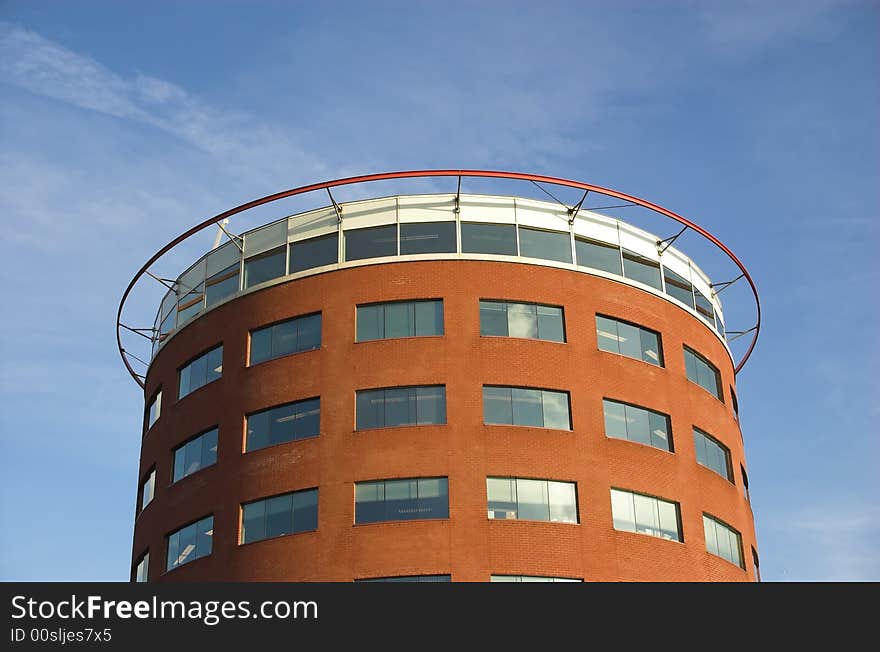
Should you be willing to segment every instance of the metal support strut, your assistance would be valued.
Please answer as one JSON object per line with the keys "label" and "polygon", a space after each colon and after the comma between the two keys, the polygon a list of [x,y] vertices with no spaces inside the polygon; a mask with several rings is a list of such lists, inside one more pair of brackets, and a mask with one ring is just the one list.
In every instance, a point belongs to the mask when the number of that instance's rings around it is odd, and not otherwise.
{"label": "metal support strut", "polygon": [[458,176],[457,190],[454,199],[454,206],[453,211],[457,216],[460,212],[460,205],[461,183],[462,177]]}
{"label": "metal support strut", "polygon": [[742,336],[755,331],[759,328],[757,324],[751,328],[744,331],[725,331],[729,335],[733,333],[734,337],[727,339],[728,343],[730,343]]}
{"label": "metal support strut", "polygon": [[[717,295],[739,280],[745,277],[744,273],[729,281],[715,283],[711,283],[710,287],[715,293]],[[716,291],[714,290],[717,288],[721,288]]]}
{"label": "metal support strut", "polygon": [[677,239],[689,228],[686,224],[677,234],[669,238],[657,241],[656,244],[658,250],[658,254],[662,255],[675,241]]}
{"label": "metal support strut", "polygon": [[164,279],[157,276],[152,273],[148,270],[144,270],[146,274],[172,291],[176,289],[173,284],[177,281],[173,279]]}
{"label": "metal support strut", "polygon": [[573,224],[578,214],[578,213],[590,191],[589,189],[584,192],[584,194],[578,203],[572,208],[568,209],[569,217],[569,225]]}
{"label": "metal support strut", "polygon": [[145,332],[149,332],[155,335],[156,331],[154,328],[133,328],[121,323],[120,322],[119,326],[125,329],[149,340],[152,342],[153,338],[145,334]]}
{"label": "metal support strut", "polygon": [[337,223],[341,223],[343,220],[342,214],[343,210],[341,206],[336,202],[331,193],[329,186],[326,190],[329,197],[331,201],[337,216]]}

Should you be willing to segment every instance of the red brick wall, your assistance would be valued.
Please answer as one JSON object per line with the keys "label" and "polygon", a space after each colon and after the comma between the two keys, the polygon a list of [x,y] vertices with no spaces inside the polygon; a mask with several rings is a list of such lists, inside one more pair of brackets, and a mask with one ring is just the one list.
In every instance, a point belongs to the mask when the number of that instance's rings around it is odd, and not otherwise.
{"label": "red brick wall", "polygon": [[[238,298],[193,321],[170,340],[155,359],[147,381],[146,396],[163,387],[162,416],[143,439],[139,478],[155,463],[158,482],[153,502],[136,518],[133,560],[150,547],[150,580],[350,580],[363,577],[451,573],[454,581],[487,581],[492,573],[575,577],[589,580],[748,580],[754,577],[750,548],[755,542],[752,514],[742,491],[743,445],[728,393],[735,380],[731,361],[722,344],[699,319],[667,301],[621,283],[580,273],[534,265],[473,261],[431,261],[372,265],[303,278]],[[450,520],[354,525],[354,481],[418,476],[449,476]],[[577,481],[580,524],[487,520],[485,479],[497,475]],[[354,431],[354,397],[356,389],[415,384],[446,384],[448,424]],[[573,432],[524,427],[482,425],[482,384],[520,385],[570,391]],[[355,307],[358,303],[415,298],[443,298],[445,336],[355,343]],[[238,546],[240,504],[260,497],[312,487],[319,487],[319,530]],[[563,305],[568,343],[479,336],[479,298],[495,298]],[[321,436],[243,454],[245,413],[312,396],[321,396]],[[613,530],[609,491],[612,485],[680,502],[684,543]],[[323,312],[322,348],[246,367],[249,330],[278,320],[315,311]],[[671,415],[675,454],[604,436],[603,396],[642,405]],[[665,369],[597,349],[595,319],[597,312],[637,323],[662,333]],[[215,516],[213,554],[165,574],[165,534],[211,512]],[[218,464],[170,486],[172,449],[194,434],[219,424]],[[222,341],[224,346],[223,378],[177,401],[177,368],[192,356]],[[747,572],[705,551],[702,521],[704,510],[741,531]],[[696,463],[691,426],[696,425],[730,447],[736,486]],[[686,379],[682,343],[694,348],[721,369],[725,403]]]}

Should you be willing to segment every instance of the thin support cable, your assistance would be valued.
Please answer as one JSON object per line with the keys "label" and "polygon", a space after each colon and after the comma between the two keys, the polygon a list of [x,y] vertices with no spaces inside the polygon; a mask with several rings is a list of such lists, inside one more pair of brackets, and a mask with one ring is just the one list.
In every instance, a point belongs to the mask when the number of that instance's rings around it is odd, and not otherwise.
{"label": "thin support cable", "polygon": [[127,350],[123,348],[122,351],[126,356],[132,358],[137,361],[144,365],[146,367],[150,367],[149,363],[146,362],[133,354]]}
{"label": "thin support cable", "polygon": [[568,213],[572,208],[560,200],[536,182],[532,180],[531,183],[566,209]]}
{"label": "thin support cable", "polygon": [[726,289],[739,280],[745,277],[744,273],[729,281],[715,283],[711,283],[710,286],[716,296]]}
{"label": "thin support cable", "polygon": [[236,246],[239,250],[239,251],[243,253],[243,246],[239,242],[240,239],[243,243],[243,239],[230,233],[223,225],[223,224],[217,221],[217,225],[227,236]]}
{"label": "thin support cable", "polygon": [[460,203],[461,185],[462,177],[458,176],[457,188],[456,193],[454,200],[454,206],[453,211],[456,215],[460,213]]}
{"label": "thin support cable", "polygon": [[172,291],[175,291],[175,286],[168,284],[177,282],[173,279],[164,279],[157,276],[152,273],[148,270],[144,270],[146,274]]}
{"label": "thin support cable", "polygon": [[343,219],[342,215],[343,211],[342,207],[339,205],[333,197],[329,187],[326,190],[329,197],[336,213],[337,219],[337,223],[342,223]]}
{"label": "thin support cable", "polygon": [[728,344],[743,336],[747,334],[755,331],[759,328],[757,324],[751,328],[744,331],[725,331],[729,335],[733,333],[734,337],[728,339]]}
{"label": "thin support cable", "polygon": [[585,210],[595,211],[593,210],[600,210],[618,208],[639,206],[639,204],[631,203],[624,203],[626,204],[609,205],[603,206],[589,207]]}
{"label": "thin support cable", "polygon": [[661,240],[657,240],[656,244],[658,252],[661,255],[689,228],[686,224],[677,234],[668,238]]}
{"label": "thin support cable", "polygon": [[580,200],[573,208],[569,209],[569,225],[573,225],[578,213],[590,191],[587,189],[584,194]]}
{"label": "thin support cable", "polygon": [[155,335],[156,331],[154,328],[134,328],[130,327],[125,324],[120,323],[119,326],[125,329],[149,340],[152,342],[153,338],[145,334],[145,332],[149,332]]}

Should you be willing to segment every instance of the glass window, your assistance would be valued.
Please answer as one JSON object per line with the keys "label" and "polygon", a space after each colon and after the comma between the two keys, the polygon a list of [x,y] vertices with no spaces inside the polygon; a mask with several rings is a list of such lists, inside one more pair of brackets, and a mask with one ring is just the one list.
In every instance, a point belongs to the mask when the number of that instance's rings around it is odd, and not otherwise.
{"label": "glass window", "polygon": [[140,510],[142,511],[154,498],[156,478],[156,470],[154,466],[151,470],[144,481],[142,482],[140,494]]}
{"label": "glass window", "polygon": [[603,405],[606,437],[622,439],[651,446],[673,452],[670,422],[668,415],[651,410],[620,402],[607,399],[603,399]]}
{"label": "glass window", "polygon": [[207,384],[222,377],[222,358],[223,348],[221,344],[193,360],[179,370],[179,399]]}
{"label": "glass window", "polygon": [[719,399],[723,401],[720,374],[716,367],[702,356],[686,346],[685,345],[684,352],[687,378],[705,389]]}
{"label": "glass window", "polygon": [[204,306],[205,286],[203,282],[190,289],[182,286],[178,287],[181,293],[186,292],[181,297],[178,303],[177,312],[178,312],[177,321],[178,326],[182,325],[202,310]]}
{"label": "glass window", "polygon": [[693,431],[697,462],[702,465],[714,471],[729,481],[733,482],[730,459],[730,452],[728,448],[712,437],[698,428],[694,427]]}
{"label": "glass window", "polygon": [[750,502],[749,485],[747,472],[742,464],[740,466],[741,470],[741,474],[743,485],[743,490],[745,499]]}
{"label": "glass window", "polygon": [[711,325],[715,327],[714,308],[710,300],[704,296],[700,291],[694,291],[695,301],[695,306],[699,315]]}
{"label": "glass window", "polygon": [[598,349],[616,353],[653,364],[663,367],[663,359],[660,334],[640,326],[597,314],[596,320]]}
{"label": "glass window", "polygon": [[415,254],[446,253],[453,253],[457,252],[456,233],[456,223],[452,221],[446,222],[410,223],[400,223],[400,255]]}
{"label": "glass window", "polygon": [[274,407],[248,415],[246,419],[246,438],[245,453],[277,444],[319,436],[320,430],[320,398],[311,398]]}
{"label": "glass window", "polygon": [[437,582],[451,582],[451,575],[413,575],[411,576],[400,576],[373,578],[356,579],[355,582],[362,582],[366,583],[371,582],[428,582],[432,583]]}
{"label": "glass window", "polygon": [[635,253],[627,250],[623,250],[623,264],[624,276],[631,279],[660,290],[662,289],[661,282],[660,267],[659,263]]}
{"label": "glass window", "polygon": [[520,249],[520,256],[552,260],[571,264],[572,259],[570,233],[566,232],[555,232],[523,227],[519,227]]}
{"label": "glass window", "polygon": [[616,530],[641,533],[669,540],[682,541],[679,504],[659,498],[612,488],[611,498],[613,523]]}
{"label": "glass window", "polygon": [[417,386],[356,391],[356,430],[400,426],[446,424],[446,403],[445,386],[441,385]]}
{"label": "glass window", "polygon": [[285,275],[286,271],[286,247],[282,246],[246,259],[244,263],[244,288],[252,287],[256,285]]}
{"label": "glass window", "polygon": [[206,286],[206,306],[209,307],[234,294],[239,291],[239,275],[240,267],[239,263],[235,263],[207,279]]}
{"label": "glass window", "polygon": [[398,254],[397,231],[397,224],[349,230],[345,231],[345,260],[349,261],[387,256],[394,256]]}
{"label": "glass window", "polygon": [[549,390],[497,386],[483,386],[484,423],[494,425],[516,425],[571,430],[569,393]]}
{"label": "glass window", "polygon": [[739,532],[715,518],[705,513],[703,515],[704,533],[708,552],[721,557],[741,568],[745,568],[743,561],[741,537]]}
{"label": "glass window", "polygon": [[565,332],[563,308],[559,307],[539,304],[502,301],[480,300],[480,320],[482,336],[505,336],[538,339],[560,342],[565,342]]}
{"label": "glass window", "polygon": [[597,269],[622,276],[621,256],[619,247],[591,240],[575,237],[575,247],[578,265]]}
{"label": "glass window", "polygon": [[384,480],[355,483],[355,523],[363,523],[423,519],[445,519],[449,517],[447,477],[440,478],[423,478]]}
{"label": "glass window", "polygon": [[290,274],[327,265],[336,264],[338,260],[338,232],[295,242],[290,245]]}
{"label": "glass window", "polygon": [[138,583],[143,583],[148,582],[149,566],[149,553],[147,551],[136,565],[134,581]]}
{"label": "glass window", "polygon": [[443,300],[417,300],[370,304],[357,307],[357,341],[360,342],[392,338],[443,335],[444,330],[443,317]]}
{"label": "glass window", "polygon": [[251,332],[250,364],[253,365],[271,359],[294,353],[321,348],[321,313],[315,313],[280,322]]}
{"label": "glass window", "polygon": [[664,267],[664,274],[666,289],[666,293],[692,308],[695,308],[693,287],[688,280],[668,268]]}
{"label": "glass window", "polygon": [[160,388],[154,396],[147,409],[147,430],[149,430],[158,419],[161,413],[161,403],[162,393]]}
{"label": "glass window", "polygon": [[487,496],[488,518],[495,520],[507,520],[511,519],[548,521],[555,522],[578,523],[578,512],[576,486],[574,482],[517,478],[500,478],[488,477],[487,482]]}
{"label": "glass window", "polygon": [[754,570],[755,575],[755,579],[757,582],[761,582],[761,578],[759,564],[759,558],[756,550],[753,546],[751,549],[753,558]]}
{"label": "glass window", "polygon": [[730,387],[731,402],[734,414],[734,418],[738,421],[738,402],[736,394],[732,386]]}
{"label": "glass window", "polygon": [[213,528],[213,514],[167,535],[167,563],[166,570],[170,571],[179,566],[211,554],[212,550]]}
{"label": "glass window", "polygon": [[490,575],[490,582],[516,582],[520,583],[527,582],[531,583],[538,582],[584,582],[580,579],[542,576],[507,575]]}
{"label": "glass window", "polygon": [[494,224],[461,222],[462,253],[476,253],[517,256],[516,226],[512,224]]}
{"label": "glass window", "polygon": [[269,538],[317,530],[318,524],[318,489],[308,489],[265,498],[242,505],[241,544]]}
{"label": "glass window", "polygon": [[200,470],[216,463],[218,440],[218,431],[216,427],[183,444],[174,450],[173,475],[173,483]]}

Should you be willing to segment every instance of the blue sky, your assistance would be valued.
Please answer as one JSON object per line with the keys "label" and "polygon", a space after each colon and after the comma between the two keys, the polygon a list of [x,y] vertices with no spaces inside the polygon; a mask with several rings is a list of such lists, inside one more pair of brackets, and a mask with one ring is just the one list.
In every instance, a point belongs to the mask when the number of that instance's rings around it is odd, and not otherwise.
{"label": "blue sky", "polygon": [[[143,396],[121,367],[115,345],[115,309],[132,273],[161,245],[200,220],[253,198],[298,185],[359,173],[434,167],[509,169],[572,178],[643,196],[700,223],[728,244],[748,266],[761,292],[765,320],[757,350],[737,380],[764,580],[880,580],[878,479],[880,466],[878,318],[880,124],[878,116],[880,7],[874,2],[805,1],[749,2],[397,3],[192,2],[144,3],[7,1],[0,4],[0,203],[5,316],[0,325],[0,580],[124,580],[128,579]],[[681,248],[703,264],[701,243],[683,238]],[[211,245],[207,232],[179,260]],[[645,225],[665,235],[670,225]]]}

